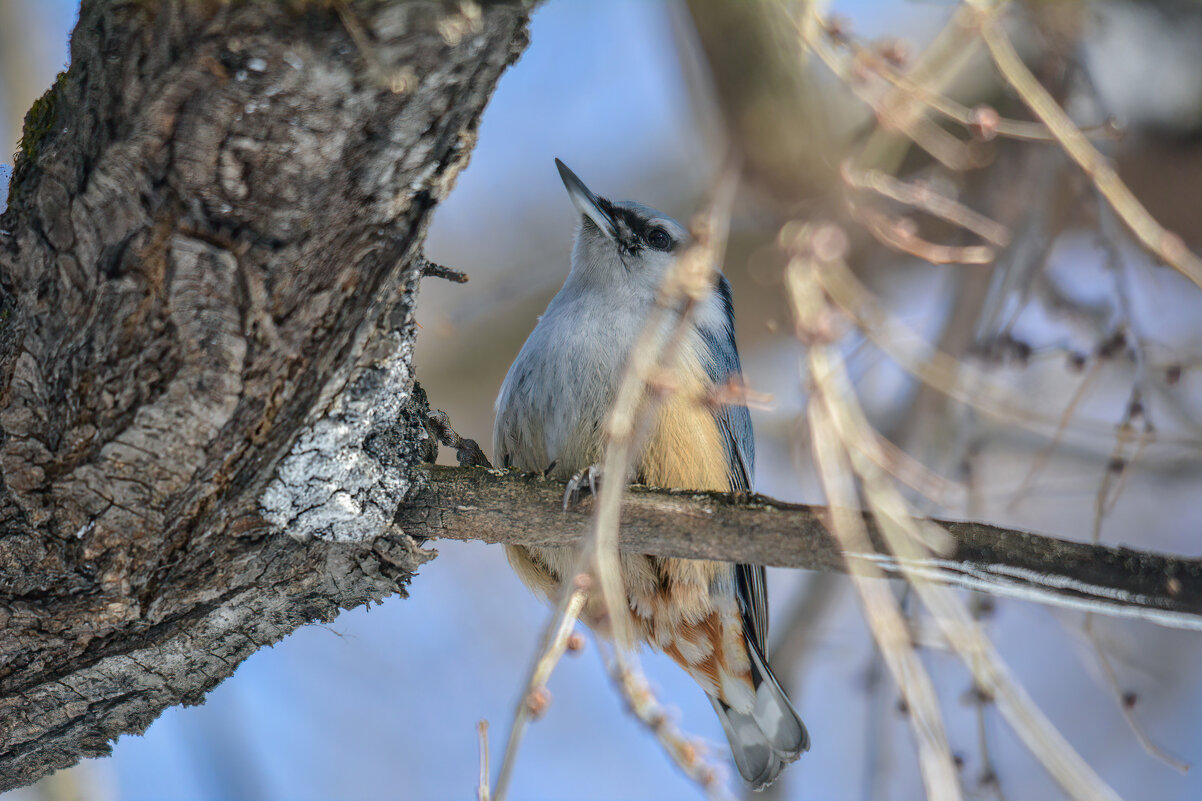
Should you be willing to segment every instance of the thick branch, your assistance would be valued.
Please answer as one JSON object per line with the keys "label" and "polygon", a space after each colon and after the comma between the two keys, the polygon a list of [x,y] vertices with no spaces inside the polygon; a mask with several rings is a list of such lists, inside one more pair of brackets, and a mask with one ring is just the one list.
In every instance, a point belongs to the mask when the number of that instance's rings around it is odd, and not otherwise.
{"label": "thick branch", "polygon": [[[950,553],[909,565],[931,579],[998,595],[1113,615],[1137,617],[1171,627],[1202,629],[1202,560],[1073,542],[974,522],[941,521],[956,545]],[[668,491],[632,486],[623,509],[622,548],[635,552],[843,572],[849,563],[872,562],[891,575],[899,572],[898,560],[887,553],[874,530],[874,552],[845,557],[823,523],[824,508],[787,504],[759,495],[742,498],[727,494]],[[567,513],[560,510],[564,485],[541,477],[473,468],[428,467],[425,483],[401,512],[397,522],[412,536],[533,545],[578,543],[590,526],[592,503],[588,498]]]}

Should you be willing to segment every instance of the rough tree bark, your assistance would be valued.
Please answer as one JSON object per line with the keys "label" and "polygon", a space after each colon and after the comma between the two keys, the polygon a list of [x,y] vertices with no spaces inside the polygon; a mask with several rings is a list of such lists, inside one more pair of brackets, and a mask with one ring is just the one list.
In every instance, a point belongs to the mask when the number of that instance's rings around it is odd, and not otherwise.
{"label": "rough tree bark", "polygon": [[479,117],[500,75],[525,46],[528,9],[520,4],[261,2],[85,0],[72,42],[72,65],[30,112],[0,237],[0,789],[20,785],[83,757],[107,753],[118,734],[141,731],[168,705],[197,702],[248,655],[304,624],[400,591],[425,555],[391,524],[426,436],[421,421],[404,411],[412,383],[409,364],[421,243],[434,205],[444,197],[471,149]]}

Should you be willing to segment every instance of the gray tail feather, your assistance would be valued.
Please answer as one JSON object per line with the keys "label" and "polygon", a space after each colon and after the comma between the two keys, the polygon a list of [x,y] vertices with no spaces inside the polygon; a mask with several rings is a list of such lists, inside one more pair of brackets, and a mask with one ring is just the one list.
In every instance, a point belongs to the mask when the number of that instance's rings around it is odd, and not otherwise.
{"label": "gray tail feather", "polygon": [[753,677],[757,683],[754,709],[749,713],[736,711],[717,698],[710,698],[729,741],[736,766],[747,784],[757,791],[766,787],[776,779],[786,765],[794,761],[810,747],[808,732],[784,692],[754,645],[749,642],[748,647],[753,663]]}

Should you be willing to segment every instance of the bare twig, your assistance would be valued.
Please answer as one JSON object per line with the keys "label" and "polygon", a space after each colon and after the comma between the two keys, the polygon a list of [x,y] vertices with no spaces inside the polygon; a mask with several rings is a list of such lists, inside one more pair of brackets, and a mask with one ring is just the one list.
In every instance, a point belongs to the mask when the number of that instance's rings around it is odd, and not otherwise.
{"label": "bare twig", "polygon": [[[937,696],[930,679],[913,646],[907,625],[888,586],[870,579],[881,575],[873,565],[852,570],[853,583],[860,595],[866,617],[883,658],[902,694],[919,748],[919,760],[928,799],[961,799],[962,795],[954,762],[947,740]],[[841,445],[831,437],[834,429],[824,404],[828,399],[824,397],[821,402],[812,402],[809,413],[815,458],[831,505],[832,530],[849,551],[861,550],[867,543],[867,536],[862,517],[852,509],[855,504],[854,476]],[[824,366],[826,348],[810,348],[810,369]],[[813,376],[816,384],[823,379]]]}
{"label": "bare twig", "polygon": [[[919,111],[919,104],[906,103],[899,93],[879,97],[858,78],[854,65],[845,63],[827,39],[825,22],[812,7],[806,15],[796,23],[798,32],[804,42],[845,85],[854,94],[875,112],[880,127],[876,130],[884,135],[870,141],[862,154],[861,164],[875,166],[879,160],[877,155],[892,132],[900,132],[950,170],[967,170],[981,165],[966,144],[932,122]],[[944,68],[931,71],[930,79],[942,86],[963,63],[963,56],[958,50],[957,22],[949,22],[928,53],[933,55],[931,63],[939,62]],[[944,43],[948,46],[936,53],[939,43]]]}
{"label": "bare twig", "polygon": [[422,262],[422,271],[421,273],[423,277],[434,277],[441,278],[456,283],[467,283],[470,277],[465,273],[428,260],[423,257]]}
{"label": "bare twig", "polygon": [[1063,149],[1082,169],[1138,239],[1146,248],[1198,286],[1202,288],[1202,259],[1190,251],[1179,236],[1166,230],[1152,217],[1110,165],[1025,65],[1002,28],[997,15],[1002,6],[977,0],[967,0],[978,11],[980,34],[1001,74],[1055,137]]}
{"label": "bare twig", "polygon": [[[937,350],[913,331],[890,315],[844,264],[830,263],[819,275],[822,288],[853,321],[863,334],[904,369],[949,397],[972,407],[983,414],[1019,425],[1040,433],[1053,432],[1059,424],[1059,418],[1031,408],[1015,393],[999,385],[980,370]],[[1077,443],[1089,446],[1111,438],[1114,424],[1085,419],[1077,416],[1072,427],[1066,429],[1061,436],[1066,440],[1075,435]],[[1202,450],[1202,441],[1179,436],[1174,442],[1194,452]],[[796,230],[787,226],[781,237],[786,248],[796,235]],[[1162,446],[1170,441],[1166,436],[1157,440]]]}
{"label": "bare twig", "polygon": [[1015,492],[1008,508],[1013,509],[1017,506],[1034,480],[1044,468],[1060,443],[1065,431],[1089,389],[1100,374],[1103,362],[1096,359],[1082,380],[1081,380],[1061,415],[1054,432],[1049,440],[1034,457],[1019,487]]}
{"label": "bare twig", "polygon": [[[835,534],[862,523],[860,515],[839,510],[859,503],[856,481],[889,549],[900,560],[899,571],[931,613],[947,641],[971,670],[979,697],[990,699],[1062,788],[1075,798],[1118,798],[1056,730],[1013,678],[988,639],[957,597],[906,564],[910,559],[937,558],[946,545],[939,527],[916,517],[887,471],[882,439],[864,418],[840,354],[828,345],[845,327],[834,307],[842,309],[873,343],[930,386],[967,405],[969,409],[1045,431],[1050,421],[1000,392],[979,371],[930,347],[891,318],[842,262],[841,253],[820,244],[821,228],[794,227],[783,232],[782,243],[792,252],[789,273],[799,336],[809,347],[811,437],[824,487],[833,507],[828,513]],[[1147,249],[1202,288],[1202,261],[1176,236],[1159,225],[1017,55],[998,19],[1006,1],[966,0],[914,67],[902,73],[898,48],[860,46],[808,4],[798,27],[803,39],[852,92],[875,111],[878,123],[866,145],[842,166],[844,185],[934,215],[1003,249],[1010,243],[1010,232],[961,204],[872,168],[894,169],[908,145],[898,133],[926,150],[945,168],[960,171],[976,165],[971,149],[927,120],[928,109],[958,121],[980,141],[1000,136],[1056,142],[1082,170],[1108,204],[1099,221],[1105,230],[1113,211]],[[1096,498],[1095,532],[1125,484],[1132,461],[1159,441],[1150,423],[1137,435],[1148,362],[1142,351],[1134,354],[1138,378],[1116,437],[1095,420],[1068,426],[1101,368],[1099,359],[1052,428],[1050,443],[1041,451],[1014,498],[1020,498],[1057,446],[1070,434],[1092,433],[1094,447],[1114,442]],[[1040,120],[1034,124],[1005,119],[990,107],[967,108],[942,96],[944,88],[982,40],[1002,76]],[[992,248],[943,246],[920,237],[913,222],[858,203],[859,196],[846,198],[853,217],[885,246],[936,263],[991,263],[995,258]],[[923,773],[929,795],[947,791],[932,781],[931,755],[942,756],[938,739],[916,730]],[[874,623],[866,601],[866,613],[887,664],[897,677],[888,631]],[[1149,753],[1165,757],[1133,719],[1127,703],[1123,711]],[[1030,278],[1030,271],[1010,269],[994,285],[1013,290],[1012,280]],[[1118,282],[1125,276],[1110,240],[1110,264]],[[978,706],[982,751],[987,761],[983,702]],[[1099,659],[1117,693],[1113,668],[1099,647]],[[1130,326],[1130,302],[1120,296],[1119,302]],[[1176,578],[1166,581],[1166,590],[1181,591]],[[1007,303],[1011,321],[1022,304]],[[1013,298],[1011,291],[995,293],[999,302]],[[894,88],[884,93],[874,76]],[[1109,122],[1099,132],[1115,133]],[[929,719],[929,709],[913,719]]]}
{"label": "bare twig", "polygon": [[715,202],[694,220],[694,242],[669,269],[657,294],[656,303],[632,349],[606,424],[606,444],[602,463],[605,479],[598,499],[591,542],[584,550],[595,570],[614,644],[611,674],[638,717],[650,728],[673,761],[711,797],[726,796],[716,771],[704,760],[698,758],[700,749],[666,722],[632,653],[629,606],[622,578],[619,557],[619,523],[623,494],[636,455],[641,422],[650,419],[659,393],[647,393],[657,374],[674,368],[681,341],[694,307],[712,290],[715,266],[721,261],[738,172],[730,165],[724,169]]}
{"label": "bare twig", "polygon": [[669,757],[714,801],[732,801],[724,780],[725,772],[707,744],[682,732],[656,697],[640,668],[629,660],[619,660],[612,651],[609,656],[611,678],[629,705],[631,712],[654,734]]}
{"label": "bare twig", "polygon": [[[1047,719],[1021,686],[1016,683],[993,646],[971,619],[961,602],[945,588],[934,585],[917,574],[907,574],[906,578],[916,590],[951,644],[961,657],[979,685],[997,699],[998,708],[1030,750],[1067,793],[1078,799],[1118,799],[1117,795],[1105,784]],[[867,486],[865,496],[893,551],[901,556],[914,556],[921,552],[920,543],[939,532],[938,526],[911,518],[904,501],[883,475],[853,450],[852,457]],[[845,428],[849,422],[861,428],[867,421],[841,421],[845,436],[853,434]]]}
{"label": "bare twig", "polygon": [[950,246],[933,243],[920,237],[913,222],[905,218],[895,218],[876,210],[851,204],[851,212],[879,242],[891,248],[934,264],[955,264],[984,265],[991,264],[995,259],[995,251],[987,246]]}
{"label": "bare twig", "polygon": [[868,458],[880,458],[879,467],[894,476],[897,480],[943,508],[955,507],[955,500],[966,496],[968,490],[965,486],[938,474],[900,448],[884,436],[877,435],[877,446]]}
{"label": "bare twig", "polygon": [[570,586],[564,588],[562,599],[544,632],[543,642],[534,660],[523,692],[518,701],[492,797],[497,801],[504,801],[520,745],[526,726],[536,710],[541,711],[533,701],[545,693],[545,686],[553,670],[565,651],[576,621],[584,607],[591,581],[586,575],[580,574]]}
{"label": "bare twig", "polygon": [[[981,769],[978,779],[979,784],[992,790],[997,801],[1006,801],[991,750],[988,733],[988,711],[993,702],[992,697],[974,682],[971,691],[971,698],[975,713],[977,728],[978,747],[981,761]],[[986,609],[991,609],[994,601],[985,596],[974,596],[970,601],[970,607],[973,618],[980,625]]]}
{"label": "bare twig", "polygon": [[972,689],[973,703],[976,715],[978,746],[981,756],[981,770],[978,781],[984,786],[992,789],[997,801],[1005,801],[1005,797],[1001,787],[1000,778],[997,772],[990,750],[987,726],[987,709],[992,700],[987,694],[974,684]]}
{"label": "bare twig", "polygon": [[[902,573],[982,689],[996,699],[998,708],[1033,754],[1067,793],[1078,799],[1115,799],[1119,798],[1083,760],[1012,677],[996,650],[955,594],[903,566]],[[915,518],[891,480],[864,454],[875,446],[875,437],[861,410],[842,360],[832,348],[810,347],[810,366],[813,383],[826,415],[822,422],[812,424],[813,435],[826,437],[827,450],[837,454],[845,451],[849,464],[863,484],[863,495],[891,551],[903,560],[938,554],[949,546],[947,533],[929,521]],[[811,234],[809,247],[798,247],[789,268],[792,275],[809,275],[807,283],[813,288],[821,285],[816,276],[844,258],[842,249],[825,245],[821,240],[834,238],[824,227]],[[812,300],[798,302],[799,289],[793,289],[794,307],[801,320],[814,308],[813,291],[803,293]],[[841,501],[831,497],[833,505],[855,504],[854,488],[843,489]],[[823,467],[825,487],[830,494],[832,485],[826,482],[830,467]],[[841,511],[833,508],[830,515],[838,521]],[[816,446],[820,462],[825,454]],[[877,636],[883,652],[887,645]],[[928,778],[928,793],[934,792]]]}
{"label": "bare twig", "polygon": [[[823,488],[831,505],[828,526],[847,552],[861,551],[870,545],[863,516],[854,509],[857,505],[855,478],[847,453],[834,425],[832,404],[840,402],[828,395],[831,362],[839,358],[830,345],[829,309],[815,274],[821,260],[839,258],[847,242],[841,231],[830,225],[814,233],[811,241],[823,255],[818,258],[793,257],[786,271],[786,284],[798,336],[809,345],[806,359],[813,391],[807,414],[814,455]],[[942,714],[933,684],[915,649],[912,636],[896,600],[887,585],[870,580],[883,576],[875,565],[861,565],[849,560],[849,571],[864,608],[864,612],[879,650],[903,697],[918,747],[920,768],[928,799],[955,801],[963,796],[943,723]]]}
{"label": "bare twig", "polygon": [[1109,458],[1102,467],[1103,474],[1095,496],[1093,525],[1091,534],[1093,543],[1100,542],[1103,519],[1109,513],[1120,494],[1130,472],[1131,463],[1124,457],[1128,443],[1133,436],[1138,436],[1139,440],[1136,449],[1136,456],[1142,453],[1150,437],[1145,433],[1137,435],[1127,419],[1118,424],[1114,447]]}
{"label": "bare twig", "polygon": [[[908,77],[871,49],[850,38],[832,39],[832,44],[845,46],[857,60],[857,64],[868,68],[894,86],[902,94],[958,123],[978,137],[988,139],[997,136],[1032,142],[1056,142],[1058,137],[1045,125],[1035,122],[1003,118],[992,108],[981,106],[970,108],[928,88]],[[1082,133],[1095,138],[1114,139],[1119,137],[1122,131],[1117,121],[1111,118],[1102,123],[1082,128]]]}
{"label": "bare twig", "polygon": [[952,199],[938,193],[930,186],[904,182],[880,170],[857,170],[850,161],[844,161],[841,170],[843,181],[849,186],[856,189],[870,191],[899,203],[913,207],[976,234],[985,240],[999,247],[1004,247],[1009,244],[1010,234],[1006,227]]}
{"label": "bare twig", "polygon": [[480,770],[477,788],[477,801],[490,801],[490,794],[489,785],[490,779],[488,731],[488,720],[480,720],[477,724],[479,747]]}
{"label": "bare twig", "polygon": [[1134,714],[1135,700],[1133,694],[1123,691],[1120,686],[1117,674],[1110,659],[1098,637],[1094,624],[1095,617],[1087,614],[1082,630],[1091,645],[1107,683],[1125,719],[1141,745],[1149,755],[1183,774],[1189,772],[1190,764],[1172,755],[1152,740],[1146,729]]}

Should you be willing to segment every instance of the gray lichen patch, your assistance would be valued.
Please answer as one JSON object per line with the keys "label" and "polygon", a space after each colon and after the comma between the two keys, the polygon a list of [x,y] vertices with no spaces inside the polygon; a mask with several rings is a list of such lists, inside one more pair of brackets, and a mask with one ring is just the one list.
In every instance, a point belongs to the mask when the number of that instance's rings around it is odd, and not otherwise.
{"label": "gray lichen patch", "polygon": [[9,187],[12,175],[12,167],[7,164],[0,163],[0,214],[3,214],[7,209],[8,202]]}
{"label": "gray lichen patch", "polygon": [[386,355],[375,347],[376,360],[354,370],[343,391],[336,396],[327,413],[301,434],[259,501],[262,516],[275,529],[302,541],[313,539],[343,542],[369,541],[385,532],[410,485],[403,469],[376,449],[364,446],[395,426],[413,385],[409,366],[413,344],[398,331],[384,335]]}

